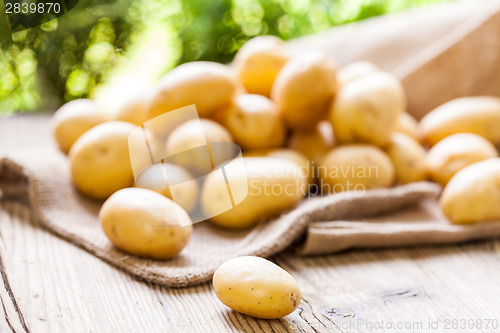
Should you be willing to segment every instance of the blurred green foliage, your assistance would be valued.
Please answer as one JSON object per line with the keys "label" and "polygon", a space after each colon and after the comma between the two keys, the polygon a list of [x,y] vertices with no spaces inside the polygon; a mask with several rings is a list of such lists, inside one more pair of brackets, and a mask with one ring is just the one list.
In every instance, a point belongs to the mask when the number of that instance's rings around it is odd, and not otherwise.
{"label": "blurred green foliage", "polygon": [[329,27],[407,8],[445,0],[211,0],[113,0],[107,1],[81,0],[77,6],[66,15],[37,27],[12,34],[4,14],[0,22],[0,114],[28,111],[54,109],[66,101],[91,95],[104,82],[125,70],[152,31],[161,29],[165,50],[161,68],[156,69],[159,75],[180,63],[196,60],[206,60],[229,62],[240,47],[250,38],[258,35],[271,34],[288,39],[324,30]]}

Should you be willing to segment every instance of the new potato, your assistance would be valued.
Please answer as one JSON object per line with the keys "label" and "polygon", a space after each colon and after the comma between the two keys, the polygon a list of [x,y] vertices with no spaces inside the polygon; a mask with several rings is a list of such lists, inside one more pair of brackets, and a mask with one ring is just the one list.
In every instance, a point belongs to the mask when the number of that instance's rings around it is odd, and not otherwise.
{"label": "new potato", "polygon": [[410,115],[410,114],[406,112],[403,112],[399,115],[398,120],[396,126],[394,129],[394,132],[402,133],[407,135],[420,142],[421,140],[420,136],[419,131],[418,123],[415,118]]}
{"label": "new potato", "polygon": [[96,199],[105,199],[115,192],[131,185],[133,180],[133,173],[130,160],[128,141],[130,133],[137,127],[127,122],[117,121],[111,121],[95,126],[81,136],[72,147],[69,154],[70,169],[73,181],[79,191],[91,198]]}
{"label": "new potato", "polygon": [[120,107],[114,117],[115,120],[127,121],[138,126],[142,125],[145,122],[149,119],[149,107],[151,99],[151,96],[145,94],[143,95],[135,96],[127,101],[127,102]]}
{"label": "new potato", "polygon": [[130,254],[151,259],[168,259],[177,255],[187,245],[193,228],[190,218],[186,212],[173,201],[158,193],[146,189],[134,188],[128,188],[115,192],[103,205],[98,215],[104,232],[114,246]]}
{"label": "new potato", "polygon": [[380,146],[384,146],[389,142],[391,134],[396,127],[399,116],[405,108],[406,99],[404,90],[399,80],[387,73],[381,72],[376,72],[364,76],[341,87],[337,94],[330,111],[330,120],[332,124],[336,140],[340,143],[365,142]]}
{"label": "new potato", "polygon": [[381,71],[378,67],[373,64],[369,62],[363,61],[358,61],[347,65],[339,70],[338,77],[339,85],[342,86],[357,79],[369,74],[376,72]]}
{"label": "new potato", "polygon": [[448,102],[436,108],[423,117],[420,122],[420,131],[424,142],[432,146],[444,138],[453,134],[464,132],[474,133],[483,136],[494,144],[500,144],[500,98],[488,96],[481,96],[479,97],[468,97],[458,98]]}
{"label": "new potato", "polygon": [[307,158],[316,163],[330,150],[333,148],[335,141],[332,126],[330,122],[323,120],[318,123],[311,131],[294,131],[290,136],[288,143],[288,147],[296,150],[304,154]]}
{"label": "new potato", "polygon": [[500,158],[493,158],[469,165],[455,174],[445,187],[440,199],[440,205],[445,215],[452,223],[463,224],[500,219]]}
{"label": "new potato", "polygon": [[319,51],[307,51],[292,58],[281,70],[275,80],[271,93],[271,97],[278,107],[287,126],[293,129],[310,130],[322,119],[327,112],[330,103],[337,89],[336,66],[333,60],[325,54]]}
{"label": "new potato", "polygon": [[386,188],[393,185],[395,178],[395,172],[394,167],[390,159],[385,152],[374,146],[363,144],[353,144],[342,146],[335,148],[325,155],[321,161],[319,168],[320,185],[324,193],[333,193],[347,191],[361,191],[378,188]]}
{"label": "new potato", "polygon": [[[244,168],[236,168],[226,171],[232,193],[243,193],[245,189],[240,187],[248,186],[248,194],[241,202],[229,210],[225,211],[227,207],[231,207],[228,196],[227,184],[221,179],[217,173],[211,173],[206,177],[201,196],[201,204],[206,216],[214,216],[211,221],[220,226],[232,229],[241,229],[255,226],[260,220],[274,216],[296,205],[307,192],[307,177],[296,163],[281,158],[261,157],[243,157]],[[224,210],[223,214],[215,215]]]}
{"label": "new potato", "polygon": [[221,265],[216,271],[213,278],[213,286],[218,299],[224,304],[234,310],[244,314],[258,318],[267,319],[277,319],[292,313],[299,305],[301,298],[301,294],[300,289],[295,279],[287,272],[280,267],[270,261],[259,257],[249,256],[244,256],[228,260]]}
{"label": "new potato", "polygon": [[472,133],[458,133],[449,136],[440,141],[429,150],[426,160],[427,169],[432,180],[444,186],[456,173],[467,166],[480,161],[491,158],[498,157],[498,153],[494,145],[483,137]]}
{"label": "new potato", "polygon": [[426,167],[426,151],[414,138],[402,133],[393,133],[386,151],[392,162],[395,168],[396,180],[398,183],[405,184],[412,182],[416,182],[425,180],[427,176]]}

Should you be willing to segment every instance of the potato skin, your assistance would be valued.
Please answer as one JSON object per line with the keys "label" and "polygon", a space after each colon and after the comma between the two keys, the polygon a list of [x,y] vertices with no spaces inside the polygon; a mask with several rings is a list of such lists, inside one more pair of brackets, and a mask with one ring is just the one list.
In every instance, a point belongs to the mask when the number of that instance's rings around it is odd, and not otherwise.
{"label": "potato skin", "polygon": [[396,127],[399,115],[405,110],[406,99],[404,89],[399,80],[387,73],[381,72],[378,72],[366,75],[343,86],[338,92],[330,110],[330,120],[332,124],[335,137],[338,143],[366,142],[379,146],[384,146],[389,142],[390,136]]}
{"label": "potato skin", "polygon": [[419,124],[420,133],[425,143],[431,146],[450,135],[463,132],[475,133],[484,137],[496,145],[500,143],[500,104],[500,98],[489,96],[480,96],[478,97],[468,97],[458,98],[448,102],[436,108],[423,117]]}
{"label": "potato skin", "polygon": [[[227,211],[211,218],[213,223],[222,227],[233,229],[242,229],[255,226],[259,221],[276,215],[296,205],[307,192],[307,176],[302,173],[300,167],[295,163],[281,158],[261,157],[244,157],[245,168],[239,169],[228,175],[229,183],[242,184],[241,179],[247,178],[248,194],[239,204]],[[211,173],[205,180],[202,191],[201,202],[203,210],[207,216],[212,216],[222,211],[225,204],[220,198],[225,196],[227,192],[226,182],[219,182],[216,173]],[[242,192],[241,188],[231,188],[232,192]]]}
{"label": "potato skin", "polygon": [[405,134],[411,137],[415,140],[419,142],[421,141],[419,130],[418,123],[415,118],[408,113],[407,112],[403,112],[399,115],[398,119],[394,132],[401,133]]}
{"label": "potato skin", "polygon": [[310,160],[316,163],[329,151],[333,148],[335,143],[333,131],[331,123],[326,120],[322,120],[310,131],[293,131],[288,141],[287,146],[300,152],[306,156]]}
{"label": "potato skin", "polygon": [[427,176],[426,167],[426,151],[418,142],[408,135],[401,133],[393,133],[386,151],[392,162],[395,168],[396,176],[396,182],[403,184],[425,180]]}
{"label": "potato skin", "polygon": [[458,133],[449,136],[440,141],[429,150],[426,160],[426,166],[431,179],[444,186],[457,172],[469,165],[486,159],[498,157],[498,153],[495,147],[487,140],[481,136],[471,133]]}
{"label": "potato skin", "polygon": [[275,102],[283,117],[288,127],[294,129],[309,130],[313,128],[323,117],[327,113],[328,107],[337,89],[336,66],[333,60],[325,54],[319,51],[308,51],[293,57],[282,69],[277,76],[272,89],[271,97]]}
{"label": "potato skin", "polygon": [[100,211],[99,216],[104,233],[116,247],[130,254],[142,257],[162,260],[176,256],[187,244],[193,229],[191,219],[183,209],[171,200],[156,192],[139,188],[127,188],[116,192],[104,203]]}
{"label": "potato skin", "polygon": [[324,193],[333,193],[347,191],[361,191],[378,188],[386,188],[393,185],[395,178],[395,172],[394,167],[390,159],[385,152],[375,146],[363,144],[353,144],[336,147],[324,156],[319,167],[320,185]]}
{"label": "potato skin", "polygon": [[149,119],[148,116],[149,107],[151,102],[151,96],[147,94],[142,94],[144,95],[135,96],[122,105],[117,111],[114,117],[115,120],[119,120],[129,122],[138,126],[142,125],[145,122]]}
{"label": "potato skin", "polygon": [[120,121],[111,121],[95,126],[81,136],[72,147],[69,154],[70,169],[73,181],[80,192],[93,199],[105,199],[115,192],[131,185],[133,180],[133,173],[130,160],[128,141],[129,135],[137,127],[129,123]]}
{"label": "potato skin", "polygon": [[150,104],[148,114],[148,119],[150,119],[170,111],[193,104],[195,104],[200,117],[208,117],[215,113],[219,108],[227,104],[237,89],[238,84],[234,75],[230,68],[224,65],[212,62],[197,61],[183,64],[175,68],[166,74],[160,81]]}
{"label": "potato skin", "polygon": [[468,166],[458,172],[453,176],[444,189],[439,202],[444,214],[452,223],[459,224],[463,224],[488,221],[500,219],[500,183],[500,158],[492,158]]}
{"label": "potato skin", "polygon": [[272,262],[262,258],[251,256],[244,256],[228,260],[221,265],[216,271],[213,278],[213,285],[216,295],[222,303],[234,310],[253,317],[264,319],[278,319],[291,313],[300,305],[301,295],[300,289],[295,279],[287,272]]}
{"label": "potato skin", "polygon": [[257,36],[245,43],[236,54],[233,63],[238,77],[249,94],[258,94],[269,97],[271,93],[272,86],[276,77],[281,69],[288,61],[289,57],[284,46],[284,42],[276,36]]}
{"label": "potato skin", "polygon": [[382,70],[370,62],[362,61],[358,61],[349,64],[339,70],[338,75],[339,85],[342,86],[357,79],[369,74],[380,71]]}
{"label": "potato skin", "polygon": [[236,143],[243,149],[256,149],[277,148],[284,144],[286,137],[286,130],[275,104],[269,99],[263,96],[251,94],[243,94],[235,97],[227,111],[223,123],[232,135]]}
{"label": "potato skin", "polygon": [[61,151],[67,153],[78,138],[91,128],[108,120],[108,116],[98,109],[98,107],[95,102],[89,99],[78,99],[66,103],[57,110],[52,119],[52,126],[55,139]]}

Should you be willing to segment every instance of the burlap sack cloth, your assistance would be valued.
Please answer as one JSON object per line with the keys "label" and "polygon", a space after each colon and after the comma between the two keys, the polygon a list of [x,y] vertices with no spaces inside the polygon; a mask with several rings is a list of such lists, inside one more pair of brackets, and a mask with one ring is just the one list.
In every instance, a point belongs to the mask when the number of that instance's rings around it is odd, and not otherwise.
{"label": "burlap sack cloth", "polygon": [[[167,261],[146,260],[125,254],[113,248],[101,230],[97,216],[100,204],[86,199],[77,193],[71,183],[66,157],[53,149],[39,149],[35,151],[0,152],[0,186],[3,200],[16,197],[28,198],[34,214],[47,229],[104,260],[142,279],[169,286],[188,286],[209,280],[220,263],[231,257],[243,255],[269,256],[292,245],[297,253],[305,255],[330,253],[351,248],[370,248],[437,243],[448,243],[500,236],[500,221],[466,226],[451,225],[445,220],[437,206],[438,186],[430,183],[417,183],[390,189],[369,191],[362,194],[346,193],[305,200],[294,209],[270,221],[264,221],[252,230],[242,231],[228,231],[217,228],[206,222],[196,224],[190,243],[178,257]],[[408,90],[411,111],[418,116],[443,101],[462,95],[481,94],[500,94],[500,6],[499,2],[477,1],[429,8],[376,19],[330,31],[322,35],[295,41],[289,45],[292,49],[309,45],[327,49],[343,64],[352,60],[363,59],[370,60],[400,76]]]}

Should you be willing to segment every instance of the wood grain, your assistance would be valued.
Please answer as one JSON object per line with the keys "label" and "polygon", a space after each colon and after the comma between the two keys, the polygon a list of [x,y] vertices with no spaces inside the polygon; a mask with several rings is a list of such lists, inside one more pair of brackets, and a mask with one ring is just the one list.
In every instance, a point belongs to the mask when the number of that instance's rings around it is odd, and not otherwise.
{"label": "wood grain", "polygon": [[[26,203],[0,200],[0,270],[2,282],[0,286],[0,332],[296,332],[495,332],[494,321],[500,326],[500,307],[498,281],[500,270],[500,241],[479,242],[456,246],[445,246],[367,251],[352,251],[335,255],[315,257],[298,257],[291,251],[271,258],[291,273],[298,281],[304,294],[299,308],[292,314],[279,320],[259,320],[233,312],[218,301],[209,283],[189,288],[171,289],[136,280],[78,248],[46,232],[32,217]],[[18,116],[0,120],[0,152],[31,146],[50,144],[48,115],[35,116]],[[453,328],[452,320],[473,320],[475,324],[464,329]]]}

